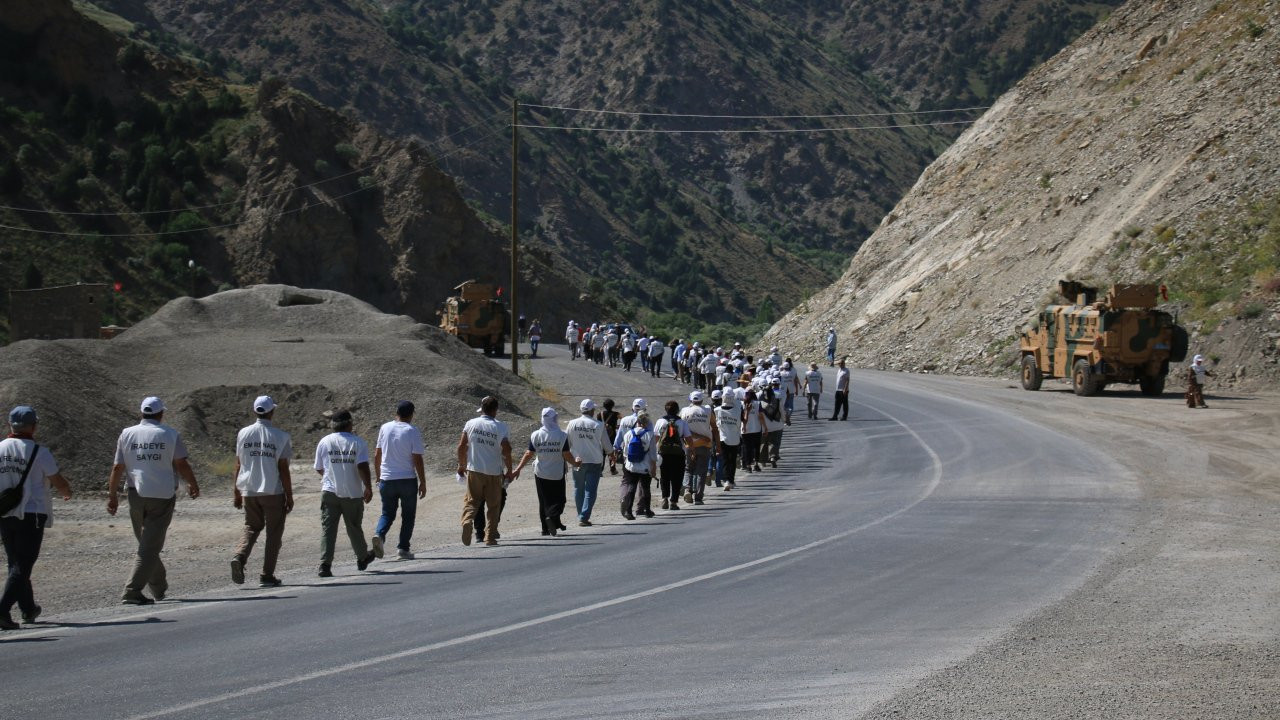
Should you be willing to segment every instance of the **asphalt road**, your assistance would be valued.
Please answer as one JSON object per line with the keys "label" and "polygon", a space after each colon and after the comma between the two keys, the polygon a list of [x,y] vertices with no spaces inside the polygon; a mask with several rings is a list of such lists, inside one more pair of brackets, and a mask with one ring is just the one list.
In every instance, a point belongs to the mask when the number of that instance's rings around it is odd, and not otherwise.
{"label": "asphalt road", "polygon": [[[710,492],[707,504],[632,522],[612,519],[553,538],[512,532],[498,548],[452,546],[419,553],[419,559],[324,581],[301,575],[270,591],[235,588],[143,609],[115,608],[61,618],[0,636],[5,661],[5,717],[76,718],[374,718],[851,717],[933,671],[964,658],[1073,589],[1104,559],[1133,519],[1138,491],[1112,461],[1075,441],[998,409],[931,394],[928,380],[856,375],[853,412],[848,422],[798,420],[785,434],[780,468],[744,477],[734,493]],[[676,383],[567,362],[560,347],[535,364],[540,378],[565,384],[568,397],[607,388],[617,396],[678,394]],[[605,476],[602,505],[616,505],[616,483]]]}

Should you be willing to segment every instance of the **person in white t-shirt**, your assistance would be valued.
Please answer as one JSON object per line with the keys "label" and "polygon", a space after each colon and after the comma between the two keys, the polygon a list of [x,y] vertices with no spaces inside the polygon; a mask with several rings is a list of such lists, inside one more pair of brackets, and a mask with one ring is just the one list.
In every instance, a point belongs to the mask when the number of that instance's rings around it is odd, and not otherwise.
{"label": "person in white t-shirt", "polygon": [[543,536],[556,536],[558,531],[567,529],[562,523],[561,518],[566,502],[566,489],[565,478],[568,466],[578,464],[570,450],[567,433],[559,428],[555,408],[547,407],[542,410],[541,417],[542,426],[531,434],[528,448],[511,474],[516,477],[530,460],[534,462],[534,477],[539,506]]}
{"label": "person in white t-shirt", "polygon": [[636,342],[637,353],[641,360],[643,372],[649,372],[649,356],[648,351],[650,340],[647,335],[641,334]]}
{"label": "person in white t-shirt", "polygon": [[748,388],[743,396],[742,405],[742,458],[743,468],[749,473],[756,471],[761,471],[758,458],[764,425],[761,403],[753,389]]}
{"label": "person in white t-shirt", "polygon": [[728,491],[734,489],[742,438],[742,410],[736,392],[729,390],[721,394],[719,407],[715,407],[714,414],[720,435],[719,449],[721,454],[720,466],[724,476],[724,490]]}
{"label": "person in white t-shirt", "polygon": [[687,425],[691,434],[688,440],[688,455],[684,479],[685,501],[698,505],[702,504],[711,458],[719,444],[719,433],[715,418],[710,409],[704,406],[704,396],[701,390],[695,390],[689,395],[690,404],[680,411],[680,417]]}
{"label": "person in white t-shirt", "polygon": [[498,399],[487,395],[481,402],[480,416],[468,421],[464,426],[457,449],[458,475],[465,476],[467,487],[462,515],[462,541],[464,545],[471,545],[474,518],[477,512],[486,512],[485,545],[492,546],[498,545],[498,532],[504,483],[513,479],[511,449],[507,424],[496,419]]}
{"label": "person in white t-shirt", "polygon": [[809,419],[818,419],[818,411],[820,399],[823,389],[823,376],[820,371],[817,363],[810,363],[809,369],[804,376],[804,388],[807,400],[808,414]]}
{"label": "person in white t-shirt", "polygon": [[791,358],[786,358],[776,374],[777,379],[781,380],[781,387],[784,398],[783,405],[785,426],[790,426],[796,398],[801,393],[801,384],[798,372],[794,367]]}
{"label": "person in white t-shirt", "polygon": [[17,603],[24,623],[34,623],[42,611],[35,601],[31,575],[39,554],[45,528],[52,526],[52,502],[50,496],[50,486],[57,489],[65,501],[72,497],[71,488],[61,474],[50,450],[33,441],[38,419],[34,407],[17,405],[9,414],[10,436],[0,441],[0,491],[21,487],[17,505],[0,519],[0,534],[8,563],[8,573],[0,603],[0,630],[15,630],[20,626],[11,617],[12,606]]}
{"label": "person in white t-shirt", "polygon": [[271,423],[276,406],[272,398],[264,395],[255,399],[252,409],[257,419],[255,423],[240,430],[236,438],[233,501],[235,508],[244,510],[244,526],[241,539],[230,562],[233,583],[244,583],[244,568],[258,537],[265,528],[266,538],[260,587],[274,587],[282,584],[274,573],[282,543],[286,516],[292,509],[294,504],[289,463],[292,456],[291,436]]}
{"label": "person in white t-shirt", "polygon": [[835,391],[833,416],[828,420],[833,421],[839,420],[843,421],[847,420],[849,404],[850,373],[846,365],[846,359],[842,357],[837,363],[838,367]]}
{"label": "person in white t-shirt", "polygon": [[605,425],[594,417],[596,407],[593,399],[585,398],[580,403],[581,416],[569,422],[566,428],[570,450],[576,460],[573,472],[575,506],[581,527],[592,526],[590,519],[597,496],[599,482],[603,472],[605,459],[613,454],[613,448]]}
{"label": "person in white t-shirt", "polygon": [[571,320],[566,329],[565,338],[571,353],[571,360],[576,360],[579,356],[579,330],[575,321]]}
{"label": "person in white t-shirt", "polygon": [[331,577],[339,521],[343,523],[356,558],[358,570],[364,571],[376,556],[369,548],[364,537],[362,527],[364,508],[372,499],[372,487],[369,449],[366,442],[353,433],[353,417],[349,411],[343,409],[330,417],[331,433],[320,440],[316,449],[313,468],[321,477],[321,497],[322,555],[318,573],[319,577]]}
{"label": "person in white t-shirt", "polygon": [[395,520],[398,506],[402,516],[397,546],[397,556],[401,559],[413,559],[411,540],[416,521],[417,501],[426,497],[426,481],[423,460],[425,445],[420,429],[410,423],[416,410],[414,404],[407,400],[397,402],[396,419],[383,424],[379,430],[373,461],[373,473],[378,478],[381,503],[381,512],[371,543],[375,557],[383,558],[385,538]]}
{"label": "person in white t-shirt", "polygon": [[[141,423],[125,428],[119,437],[109,481],[107,511],[115,516],[118,506],[118,493],[122,480],[126,485],[130,519],[138,546],[133,570],[122,595],[122,604],[149,605],[165,597],[168,587],[166,571],[160,556],[175,507],[178,477],[186,481],[190,498],[199,498],[200,492],[195,475],[187,460],[188,453],[177,430],[161,423],[166,408],[160,398],[151,395],[141,402]],[[154,597],[143,595],[144,588],[150,588]]]}

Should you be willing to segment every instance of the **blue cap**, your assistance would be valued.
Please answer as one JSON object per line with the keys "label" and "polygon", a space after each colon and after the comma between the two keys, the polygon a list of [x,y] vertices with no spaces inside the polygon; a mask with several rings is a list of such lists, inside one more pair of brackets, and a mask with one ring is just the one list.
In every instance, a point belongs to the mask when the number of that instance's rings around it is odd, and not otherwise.
{"label": "blue cap", "polygon": [[25,426],[32,425],[37,423],[37,415],[35,409],[29,406],[21,405],[13,408],[9,415],[9,421],[11,426]]}

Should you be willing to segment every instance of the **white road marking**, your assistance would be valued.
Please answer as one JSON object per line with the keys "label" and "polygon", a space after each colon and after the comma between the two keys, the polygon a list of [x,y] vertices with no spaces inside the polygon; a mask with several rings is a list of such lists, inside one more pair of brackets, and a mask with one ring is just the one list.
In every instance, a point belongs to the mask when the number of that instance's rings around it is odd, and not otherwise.
{"label": "white road marking", "polygon": [[910,510],[931,496],[941,484],[943,469],[941,458],[917,432],[895,417],[880,410],[879,412],[904,428],[930,456],[933,468],[932,477],[924,492],[909,504],[891,513],[835,535],[750,561],[646,590],[500,627],[422,646],[253,686],[238,688],[232,691],[130,717],[126,720],[148,720],[242,698],[309,681],[341,674],[514,632],[630,602],[763,565],[835,542],[888,521]]}

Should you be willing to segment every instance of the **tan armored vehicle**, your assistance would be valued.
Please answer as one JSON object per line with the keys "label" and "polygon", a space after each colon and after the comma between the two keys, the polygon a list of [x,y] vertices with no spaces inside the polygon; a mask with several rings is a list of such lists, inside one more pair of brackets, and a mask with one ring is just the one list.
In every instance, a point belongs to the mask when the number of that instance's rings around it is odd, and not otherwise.
{"label": "tan armored vehicle", "polygon": [[1028,390],[1039,390],[1044,378],[1070,377],[1075,394],[1085,396],[1095,395],[1112,383],[1137,383],[1144,395],[1157,396],[1163,393],[1170,362],[1182,362],[1187,355],[1188,335],[1169,313],[1156,310],[1159,286],[1146,284],[1114,285],[1100,302],[1096,299],[1097,290],[1072,281],[1060,281],[1061,295],[1076,304],[1048,305],[1036,321],[1022,328],[1020,335],[1022,386]]}
{"label": "tan armored vehicle", "polygon": [[456,336],[471,347],[484,349],[485,354],[502,355],[506,337],[511,325],[510,314],[505,305],[497,296],[494,286],[469,280],[454,288],[457,294],[448,298],[440,314],[440,327],[447,332]]}

